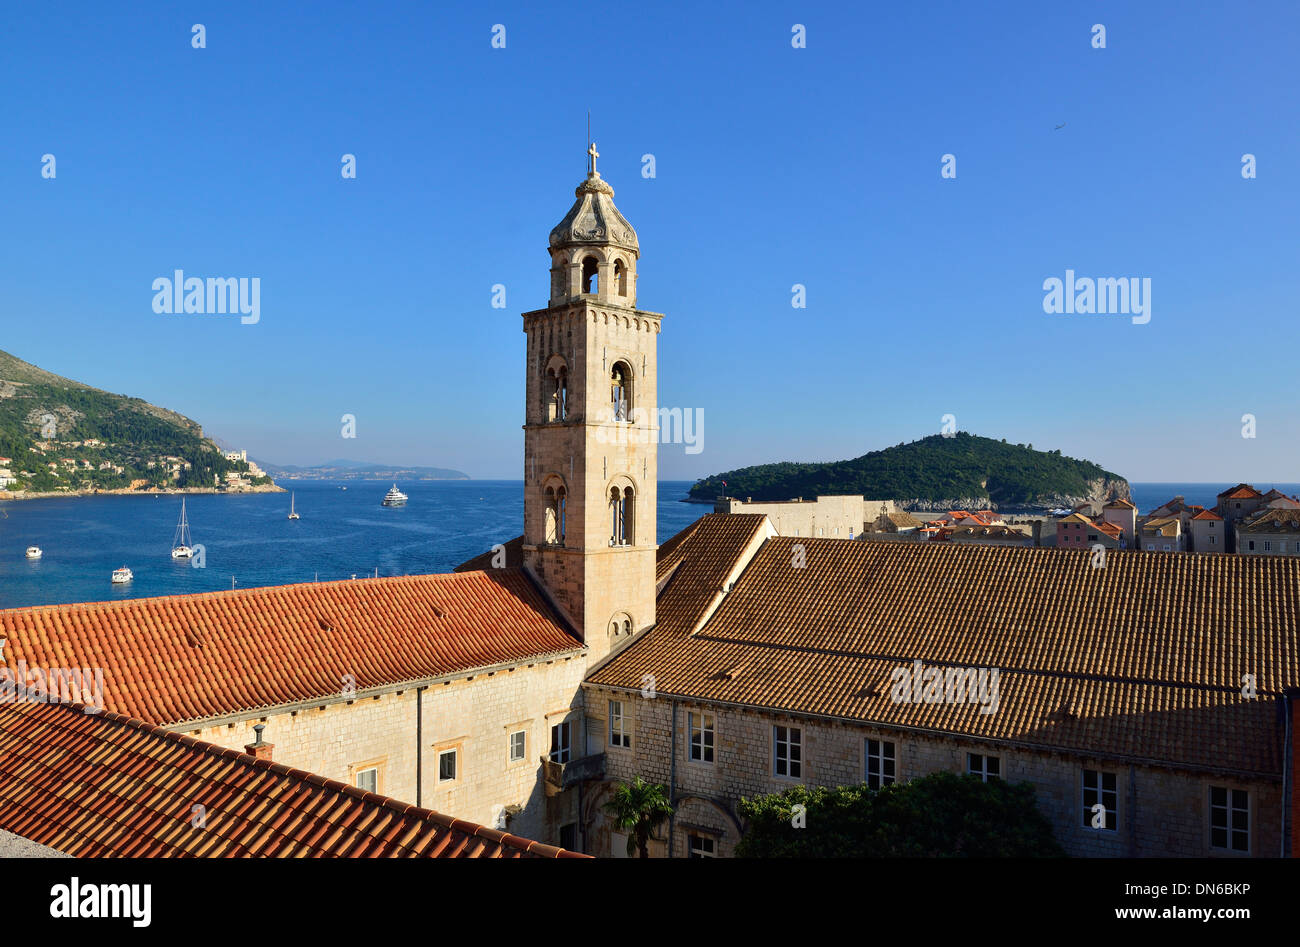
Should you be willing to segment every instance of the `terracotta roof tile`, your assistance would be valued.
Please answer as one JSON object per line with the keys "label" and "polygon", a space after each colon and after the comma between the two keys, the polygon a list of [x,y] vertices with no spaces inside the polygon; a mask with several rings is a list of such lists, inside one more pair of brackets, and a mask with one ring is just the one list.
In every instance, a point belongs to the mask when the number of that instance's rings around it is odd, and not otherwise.
{"label": "terracotta roof tile", "polygon": [[1292,532],[1300,530],[1300,509],[1266,509],[1258,512],[1237,527],[1240,531],[1248,533],[1257,533]]}
{"label": "terracotta roof tile", "polygon": [[[450,817],[187,737],[114,713],[86,714],[80,706],[31,702],[0,703],[0,828],[75,856],[88,857],[406,857],[584,857]],[[204,806],[205,828],[191,825],[195,805]]]}
{"label": "terracotta roof tile", "polygon": [[[1091,567],[1091,551],[979,545],[866,543],[780,537],[765,541],[708,621],[694,634],[684,633],[681,619],[656,628],[587,676],[591,684],[638,690],[643,674],[653,674],[659,694],[952,732],[1243,772],[1279,773],[1277,711],[1270,698],[1300,683],[1300,558],[1114,555],[1101,570]],[[894,703],[889,697],[890,672],[913,661],[1001,670],[1001,709],[981,715],[967,705]],[[1260,699],[1246,700],[1238,693],[1245,673],[1255,675]],[[1084,709],[1058,720],[1049,715],[1069,700]],[[806,549],[806,568],[791,568],[793,544]]]}
{"label": "terracotta roof tile", "polygon": [[351,674],[357,691],[442,676],[466,670],[579,651],[583,647],[526,574],[516,568],[458,574],[399,577],[291,585],[184,596],[0,610],[0,638],[7,638],[2,661],[10,666],[104,668],[104,707],[157,724],[196,720],[314,699],[337,697]]}

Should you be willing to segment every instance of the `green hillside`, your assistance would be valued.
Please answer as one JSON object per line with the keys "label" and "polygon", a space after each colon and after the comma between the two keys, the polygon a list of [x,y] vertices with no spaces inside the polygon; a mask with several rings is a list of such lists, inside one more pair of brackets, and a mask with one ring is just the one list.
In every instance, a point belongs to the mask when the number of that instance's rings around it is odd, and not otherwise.
{"label": "green hillside", "polygon": [[949,437],[936,435],[843,461],[816,463],[787,462],[748,467],[711,476],[696,483],[689,492],[692,499],[709,500],[721,495],[759,500],[783,500],[832,494],[859,494],[872,499],[941,501],[962,498],[984,498],[999,506],[1035,505],[1064,497],[1086,497],[1100,490],[1127,497],[1127,480],[1091,462],[1064,456],[1057,450],[1047,452],[961,432]]}
{"label": "green hillside", "polygon": [[[8,490],[52,491],[63,490],[171,487],[209,487],[225,482],[227,472],[248,473],[248,463],[227,460],[217,443],[203,436],[200,425],[188,418],[138,399],[107,392],[52,374],[0,350],[0,458],[17,482],[7,485]],[[250,478],[252,484],[270,483],[264,478]]]}

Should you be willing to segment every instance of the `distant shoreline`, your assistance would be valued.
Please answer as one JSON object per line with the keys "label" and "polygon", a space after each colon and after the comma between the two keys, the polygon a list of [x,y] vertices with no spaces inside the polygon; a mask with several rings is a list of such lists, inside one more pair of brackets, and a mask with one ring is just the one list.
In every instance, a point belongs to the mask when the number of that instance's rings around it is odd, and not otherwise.
{"label": "distant shoreline", "polygon": [[236,490],[226,490],[214,488],[169,488],[142,490],[123,488],[107,490],[88,489],[40,492],[18,491],[20,492],[0,491],[0,500],[15,501],[78,497],[111,496],[151,496],[194,495],[226,495],[233,496],[257,493],[279,493],[288,492],[285,488],[272,484]]}

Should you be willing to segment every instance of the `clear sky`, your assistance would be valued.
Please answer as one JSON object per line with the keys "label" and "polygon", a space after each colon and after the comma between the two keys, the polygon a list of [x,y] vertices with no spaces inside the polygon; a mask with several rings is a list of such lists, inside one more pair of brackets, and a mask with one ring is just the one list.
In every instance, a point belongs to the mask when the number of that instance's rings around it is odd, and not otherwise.
{"label": "clear sky", "polygon": [[[703,452],[661,447],[660,476],[687,479],[754,462],[843,458],[937,432],[946,413],[960,429],[1091,459],[1134,480],[1298,481],[1300,138],[1300,4],[1280,2],[552,4],[249,3],[9,4],[0,47],[0,348],[63,375],[170,407],[200,421],[210,435],[272,463],[313,463],[339,457],[457,467],[476,477],[522,477],[524,339],[519,313],[547,304],[547,234],[568,209],[584,172],[587,110],[617,205],[640,233],[640,305],[662,313],[659,403],[704,411]],[[261,278],[261,320],[252,326],[230,316],[155,314],[151,283],[178,268],[193,276]],[[1043,281],[1076,275],[1151,279],[1151,322],[1138,326],[1126,315],[1045,314]],[[356,440],[340,438],[343,413],[356,415]],[[356,155],[357,179],[340,177],[343,154]],[[793,284],[806,286],[807,309],[791,307]],[[1244,153],[1256,155],[1257,178],[1241,177]],[[941,178],[942,155],[955,155],[957,177]],[[1257,437],[1241,437],[1244,413],[1256,415]],[[206,26],[206,49],[191,47],[194,23]],[[506,310],[491,308],[496,283],[507,287]],[[1106,25],[1106,48],[1093,48],[1093,23]],[[793,24],[806,26],[806,48],[792,48]],[[41,177],[43,154],[55,155],[56,178]],[[642,155],[655,155],[656,178],[642,177]],[[505,49],[492,48],[494,24],[505,25]]]}

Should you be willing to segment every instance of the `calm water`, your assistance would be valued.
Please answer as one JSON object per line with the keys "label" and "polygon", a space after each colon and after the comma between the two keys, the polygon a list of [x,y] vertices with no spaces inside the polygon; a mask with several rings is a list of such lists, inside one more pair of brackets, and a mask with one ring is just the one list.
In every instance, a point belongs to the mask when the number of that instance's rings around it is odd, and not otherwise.
{"label": "calm water", "polygon": [[[369,574],[392,575],[447,572],[467,559],[522,532],[522,483],[518,481],[435,481],[398,484],[411,497],[407,507],[383,508],[379,503],[390,484],[349,482],[345,491],[334,481],[293,481],[300,521],[288,521],[289,494],[197,495],[185,498],[194,542],[205,546],[205,569],[170,560],[169,550],[180,507],[180,497],[118,496],[39,500],[0,504],[0,607],[104,600],[229,589],[233,578],[238,587],[340,579]],[[1143,515],[1180,493],[1190,503],[1213,507],[1218,492],[1236,484],[1204,483],[1134,483],[1133,498]],[[660,482],[657,537],[662,542],[712,508],[705,505],[681,503],[691,482]],[[135,574],[134,582],[114,587],[109,581],[113,568],[127,564]],[[1255,487],[1300,495],[1300,484],[1259,483]],[[23,558],[26,546],[42,546],[45,556],[34,563]]]}
{"label": "calm water", "polygon": [[[180,496],[115,496],[33,500],[0,504],[0,608],[200,592],[241,587],[341,579],[369,574],[394,575],[447,572],[463,561],[522,533],[522,481],[438,481],[398,483],[411,499],[405,507],[385,508],[379,504],[390,483],[371,483],[319,481],[285,481],[295,493],[300,520],[288,521],[290,494],[194,495],[185,498],[194,543],[205,546],[205,568],[170,559],[171,542],[180,511]],[[658,535],[661,542],[712,508],[680,502],[691,482],[659,483]],[[134,582],[116,587],[109,582],[112,570],[124,564],[133,570]],[[28,545],[41,546],[43,559],[29,562],[23,555]]]}

